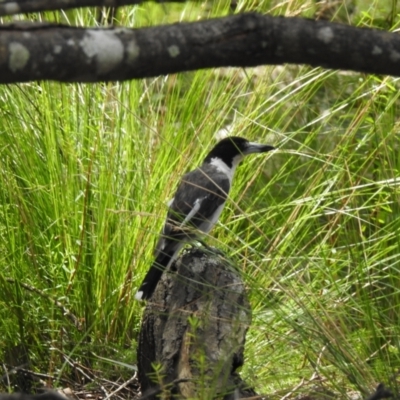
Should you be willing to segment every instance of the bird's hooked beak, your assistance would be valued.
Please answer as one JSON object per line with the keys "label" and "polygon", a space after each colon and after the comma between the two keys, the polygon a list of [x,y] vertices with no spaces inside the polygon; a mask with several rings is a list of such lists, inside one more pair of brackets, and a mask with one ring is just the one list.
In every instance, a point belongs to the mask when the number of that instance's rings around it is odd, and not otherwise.
{"label": "bird's hooked beak", "polygon": [[261,153],[270,151],[275,150],[275,147],[274,147],[270,145],[261,144],[253,142],[249,142],[247,148],[243,151],[243,155],[246,155],[256,153]]}

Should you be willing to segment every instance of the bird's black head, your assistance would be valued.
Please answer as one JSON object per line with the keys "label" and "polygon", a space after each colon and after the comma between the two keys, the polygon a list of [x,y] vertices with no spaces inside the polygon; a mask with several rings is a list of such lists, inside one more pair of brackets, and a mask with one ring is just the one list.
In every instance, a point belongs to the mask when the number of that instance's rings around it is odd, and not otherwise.
{"label": "bird's black head", "polygon": [[243,157],[249,154],[266,152],[276,149],[272,146],[251,142],[246,139],[241,137],[232,136],[223,139],[215,145],[213,149],[209,153],[204,161],[209,162],[214,158],[218,158],[225,162],[225,163],[229,168],[241,161]]}

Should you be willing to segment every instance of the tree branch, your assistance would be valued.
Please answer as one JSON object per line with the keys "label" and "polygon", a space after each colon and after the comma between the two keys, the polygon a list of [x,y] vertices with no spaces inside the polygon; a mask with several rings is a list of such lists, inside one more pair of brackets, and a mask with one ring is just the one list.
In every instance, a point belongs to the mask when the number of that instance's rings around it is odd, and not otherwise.
{"label": "tree branch", "polygon": [[65,82],[119,81],[214,67],[234,66],[243,67],[289,63],[381,74],[400,76],[400,35],[378,30],[358,28],[344,25],[298,18],[269,17],[254,13],[233,16],[190,23],[185,23],[139,29],[116,28],[102,29],[88,29],[52,24],[13,24],[0,26],[0,83],[8,83],[38,80],[55,80]]}

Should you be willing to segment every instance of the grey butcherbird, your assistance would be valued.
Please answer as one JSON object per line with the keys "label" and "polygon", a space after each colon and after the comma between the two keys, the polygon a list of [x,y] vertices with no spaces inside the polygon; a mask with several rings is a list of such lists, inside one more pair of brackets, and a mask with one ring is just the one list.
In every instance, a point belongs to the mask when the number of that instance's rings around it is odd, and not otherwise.
{"label": "grey butcherbird", "polygon": [[231,186],[234,173],[237,166],[242,159],[249,154],[266,152],[274,150],[273,146],[255,143],[240,137],[227,137],[219,142],[208,154],[200,167],[184,175],[179,185],[174,198],[170,203],[166,221],[155,251],[155,260],[146,275],[135,297],[138,300],[146,300],[150,299],[164,270],[170,266],[177,256],[184,244],[195,239],[202,233],[208,233],[216,223],[223,209]]}

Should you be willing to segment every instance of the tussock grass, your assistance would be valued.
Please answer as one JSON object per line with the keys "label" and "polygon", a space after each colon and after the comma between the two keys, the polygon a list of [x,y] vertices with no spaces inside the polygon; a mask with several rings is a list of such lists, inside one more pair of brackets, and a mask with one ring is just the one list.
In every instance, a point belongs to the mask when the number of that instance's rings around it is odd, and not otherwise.
{"label": "tussock grass", "polygon": [[[279,146],[279,151],[247,159],[238,170],[230,201],[208,241],[235,257],[249,289],[254,317],[249,331],[243,375],[261,392],[296,395],[318,381],[344,395],[350,388],[362,390],[386,379],[399,368],[400,256],[398,124],[399,80],[299,66],[276,66],[243,70],[226,68],[116,84],[64,85],[53,83],[33,83],[0,87],[0,347],[5,364],[18,365],[29,357],[33,367],[61,377],[69,371],[67,356],[89,365],[107,368],[93,354],[133,364],[142,306],[132,298],[152,260],[152,252],[166,212],[166,201],[172,197],[179,176],[196,166],[215,141],[215,132],[226,128],[230,133]],[[145,4],[134,8],[123,8],[119,17],[123,25],[138,26],[226,14],[230,4],[222,1],[211,7]],[[307,15],[314,12],[313,4],[305,2],[272,3],[274,2],[238,2],[238,9]],[[48,15],[74,24],[96,24],[95,13],[82,11]],[[351,16],[360,25],[373,26],[374,17],[363,11]],[[77,318],[74,322],[64,314],[66,308]]]}

